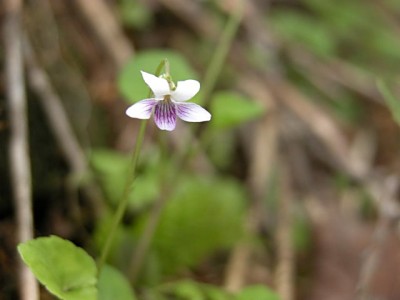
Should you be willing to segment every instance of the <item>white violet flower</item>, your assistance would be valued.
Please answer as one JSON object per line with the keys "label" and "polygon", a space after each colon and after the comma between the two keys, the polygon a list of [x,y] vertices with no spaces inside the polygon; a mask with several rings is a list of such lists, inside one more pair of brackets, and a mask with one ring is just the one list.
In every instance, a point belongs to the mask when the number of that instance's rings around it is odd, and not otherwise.
{"label": "white violet flower", "polygon": [[202,122],[211,120],[211,114],[206,110],[197,104],[185,102],[197,94],[200,89],[200,83],[195,80],[178,81],[176,86],[169,80],[141,71],[143,79],[152,91],[154,95],[154,98],[145,99],[138,102],[129,107],[126,111],[127,115],[132,118],[145,119],[149,119],[154,110],[154,119],[157,126],[162,130],[171,131],[175,129],[177,117],[188,122]]}

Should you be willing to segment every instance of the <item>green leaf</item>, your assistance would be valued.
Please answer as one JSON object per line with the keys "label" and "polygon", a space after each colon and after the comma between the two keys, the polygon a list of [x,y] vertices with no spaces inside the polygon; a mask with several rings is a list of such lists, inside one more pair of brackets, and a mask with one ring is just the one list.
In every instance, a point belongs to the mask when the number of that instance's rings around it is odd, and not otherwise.
{"label": "green leaf", "polygon": [[[236,140],[235,132],[231,131],[222,131],[214,133],[212,137],[212,141],[208,143],[208,150],[210,159],[213,164],[219,169],[226,170],[231,167],[236,155],[235,151],[235,147],[234,147]],[[212,142],[217,141],[219,142]]]}
{"label": "green leaf", "polygon": [[220,129],[225,129],[234,127],[259,117],[264,113],[265,109],[263,106],[245,97],[233,92],[226,91],[217,93],[213,97],[211,105],[212,119],[210,124],[213,128]]}
{"label": "green leaf", "polygon": [[55,236],[37,238],[18,245],[18,250],[23,260],[30,268],[38,280],[52,293],[61,299],[70,300],[97,300],[96,276],[97,271],[95,262],[83,249],[76,246],[71,242]]}
{"label": "green leaf", "polygon": [[120,15],[124,24],[133,28],[142,29],[149,25],[152,21],[152,14],[149,8],[140,1],[134,0],[121,0],[118,7],[119,9]]}
{"label": "green leaf", "polygon": [[131,61],[128,62],[121,72],[118,79],[118,86],[121,93],[125,98],[126,101],[130,104],[148,97],[149,89],[143,80],[140,71],[145,71],[149,73],[154,74],[161,61],[167,58],[170,64],[170,72],[174,81],[190,79],[196,79],[196,74],[184,57],[174,51],[166,50],[147,50],[149,51],[138,52]]}
{"label": "green leaf", "polygon": [[323,23],[308,16],[296,12],[288,11],[279,11],[274,13],[270,19],[272,25],[280,36],[281,36],[286,40],[292,43],[297,43],[306,48],[321,56],[331,56],[335,54],[336,42],[329,30]]}
{"label": "green leaf", "polygon": [[[92,151],[91,158],[92,165],[108,199],[113,205],[117,205],[121,199],[125,187],[128,169],[128,165],[131,163],[131,159],[127,156],[118,152],[106,149],[97,149]],[[154,163],[150,165],[135,179],[134,184],[129,196],[129,207],[132,209],[139,209],[153,201],[158,196],[159,172],[154,168],[156,168]]]}
{"label": "green leaf", "polygon": [[174,297],[174,299],[187,300],[226,300],[231,299],[230,295],[229,295],[219,287],[190,280],[183,280],[174,282],[162,285],[159,289],[162,293]]}
{"label": "green leaf", "polygon": [[231,247],[243,232],[243,226],[244,206],[246,197],[243,188],[234,180],[223,180],[216,178],[199,178],[187,176],[176,184],[178,191],[174,197],[170,199],[163,211],[153,241],[153,249],[161,271],[164,274],[172,273],[184,267],[189,267],[195,265],[216,251]]}
{"label": "green leaf", "polygon": [[112,300],[116,299],[121,300],[135,300],[136,298],[132,289],[127,279],[115,268],[108,265],[105,265],[103,268],[99,277],[98,287],[99,291],[99,300]]}
{"label": "green leaf", "polygon": [[240,293],[236,295],[235,300],[256,300],[254,299],[261,300],[278,300],[280,299],[278,295],[267,287],[266,286],[258,285],[253,285],[255,286],[250,286],[243,289]]}
{"label": "green leaf", "polygon": [[389,89],[386,83],[382,80],[378,80],[377,85],[379,90],[383,96],[389,109],[391,112],[395,121],[400,125],[400,99],[396,99]]}
{"label": "green leaf", "polygon": [[200,287],[196,282],[188,280],[184,280],[182,281],[176,282],[170,285],[168,285],[166,291],[168,291],[170,295],[171,294],[179,299],[186,300],[204,300],[205,298]]}

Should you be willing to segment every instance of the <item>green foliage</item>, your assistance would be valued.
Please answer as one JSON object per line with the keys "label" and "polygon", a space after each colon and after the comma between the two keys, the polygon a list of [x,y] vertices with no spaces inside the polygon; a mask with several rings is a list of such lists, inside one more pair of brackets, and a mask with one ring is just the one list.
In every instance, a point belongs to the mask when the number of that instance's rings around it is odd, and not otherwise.
{"label": "green foliage", "polygon": [[61,299],[70,300],[97,300],[97,291],[96,286],[97,280],[96,276],[97,270],[95,262],[86,252],[69,241],[60,238],[56,236],[38,238],[18,245],[18,250],[23,260],[30,268],[40,282],[52,293]]}
{"label": "green foliage", "polygon": [[300,252],[304,252],[308,250],[310,247],[312,242],[311,239],[311,230],[310,225],[308,221],[305,216],[301,216],[299,215],[294,219],[294,223],[292,229],[292,237],[294,244],[296,250]]}
{"label": "green foliage", "polygon": [[[324,57],[339,58],[356,65],[369,72],[387,74],[397,74],[400,61],[400,42],[394,26],[390,25],[384,14],[376,13],[375,3],[358,0],[351,1],[343,0],[333,1],[305,0],[302,3],[304,9],[282,9],[273,10],[269,19],[270,23],[280,37],[294,46],[299,46],[316,54]],[[392,5],[392,1],[388,0],[388,5]]]}
{"label": "green foliage", "polygon": [[244,212],[245,194],[243,189],[236,181],[216,178],[204,178],[187,176],[176,186],[177,192],[174,197],[170,199],[162,213],[154,239],[153,248],[162,274],[171,273],[184,267],[193,266],[216,251],[233,245],[243,231],[242,225]]}
{"label": "green foliage", "polygon": [[244,288],[237,296],[236,294],[235,300],[256,300],[254,299],[261,300],[278,300],[280,299],[278,295],[270,289],[268,287],[261,285],[253,285],[255,286],[251,286]]}
{"label": "green foliage", "polygon": [[387,85],[383,80],[379,80],[377,84],[379,89],[385,100],[388,107],[392,114],[395,121],[400,125],[400,99],[396,99],[389,89]]}
{"label": "green foliage", "polygon": [[[96,149],[92,151],[91,160],[92,165],[96,173],[97,178],[101,183],[107,197],[113,205],[117,205],[121,198],[125,187],[128,169],[131,159],[125,155],[115,151],[103,149]],[[152,202],[158,196],[158,183],[159,179],[156,165],[151,161],[147,168],[136,178],[132,189],[129,196],[129,204],[131,209],[138,209]]]}
{"label": "green foliage", "polygon": [[213,116],[210,125],[212,128],[219,129],[228,129],[233,127],[238,126],[244,123],[255,119],[261,116],[265,111],[264,106],[236,93],[228,91],[214,93],[211,104],[211,112]]}
{"label": "green foliage", "polygon": [[189,280],[183,280],[164,285],[159,288],[160,292],[165,295],[175,297],[172,299],[181,300],[230,300],[231,296],[224,292],[221,288],[207,284],[204,284]]}
{"label": "green foliage", "polygon": [[167,58],[169,61],[171,68],[170,72],[173,79],[175,81],[191,79],[196,79],[197,77],[195,72],[188,63],[184,57],[177,53],[169,50],[150,50],[136,53],[133,59],[126,64],[119,76],[118,81],[118,86],[120,91],[128,103],[132,103],[143,99],[148,98],[149,89],[143,80],[140,71],[145,71],[149,73],[154,74],[160,62]]}
{"label": "green foliage", "polygon": [[[97,219],[95,231],[93,235],[93,246],[97,248],[99,253],[104,245],[105,242],[109,234],[110,228],[111,228],[112,220],[111,212],[107,210],[107,214],[98,220]],[[121,249],[123,249],[125,244],[129,244],[133,238],[129,234],[124,226],[119,226],[116,230],[114,234],[114,238],[111,247],[108,261],[111,262],[116,263],[116,257],[121,258]]]}
{"label": "green foliage", "polygon": [[120,15],[124,24],[128,26],[133,28],[142,29],[149,26],[152,21],[152,16],[151,12],[141,1],[133,0],[120,0],[118,8],[119,8]]}
{"label": "green foliage", "polygon": [[325,26],[316,20],[308,16],[298,13],[290,11],[282,11],[276,12],[271,16],[272,25],[279,34],[281,36],[290,42],[295,42],[300,44],[307,49],[321,56],[332,56],[336,50],[336,45],[333,38]]}
{"label": "green foliage", "polygon": [[210,159],[215,166],[219,169],[226,169],[230,167],[232,163],[235,158],[235,147],[234,147],[236,140],[235,141],[236,136],[234,132],[230,131],[224,131],[213,134],[212,139],[209,143],[208,150]]}
{"label": "green foliage", "polygon": [[99,291],[99,300],[116,300],[114,299],[123,300],[135,300],[136,298],[132,289],[127,279],[116,269],[106,264],[103,268],[99,277],[98,287]]}
{"label": "green foliage", "polygon": [[219,287],[207,284],[200,283],[189,280],[183,280],[164,285],[158,288],[161,294],[176,300],[279,300],[279,296],[266,286],[260,285],[249,286],[243,289],[236,295],[231,295],[224,291]]}

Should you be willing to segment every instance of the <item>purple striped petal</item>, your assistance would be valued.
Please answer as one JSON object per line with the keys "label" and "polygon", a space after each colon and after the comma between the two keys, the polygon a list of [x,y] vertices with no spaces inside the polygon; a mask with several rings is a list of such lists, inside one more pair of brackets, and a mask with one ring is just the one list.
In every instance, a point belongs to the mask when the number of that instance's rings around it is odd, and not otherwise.
{"label": "purple striped petal", "polygon": [[176,123],[176,106],[172,101],[168,100],[164,100],[158,102],[155,107],[154,117],[156,125],[162,130],[164,130],[171,131],[175,129]]}
{"label": "purple striped petal", "polygon": [[177,102],[179,103],[175,103],[176,107],[176,113],[179,118],[185,121],[190,122],[200,122],[209,121],[211,118],[211,114],[206,110],[200,106],[196,104],[192,103],[187,103]]}
{"label": "purple striped petal", "polygon": [[132,105],[126,110],[126,114],[130,117],[132,118],[145,119],[149,119],[151,115],[152,110],[158,101],[154,99],[144,99]]}

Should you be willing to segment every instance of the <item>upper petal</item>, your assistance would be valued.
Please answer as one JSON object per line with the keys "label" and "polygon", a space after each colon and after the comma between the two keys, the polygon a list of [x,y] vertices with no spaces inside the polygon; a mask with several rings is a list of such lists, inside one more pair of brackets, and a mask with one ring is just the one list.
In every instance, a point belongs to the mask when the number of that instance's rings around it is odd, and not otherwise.
{"label": "upper petal", "polygon": [[161,99],[166,95],[170,95],[171,91],[170,92],[170,87],[167,80],[163,78],[160,78],[152,74],[142,71],[141,70],[142,77],[145,82],[153,92],[156,99]]}
{"label": "upper petal", "polygon": [[196,104],[192,103],[175,103],[176,105],[176,113],[179,118],[185,121],[190,122],[200,122],[209,121],[211,118],[211,114],[206,110],[200,106]]}
{"label": "upper petal", "polygon": [[174,130],[176,126],[176,105],[171,101],[159,101],[156,105],[155,107],[154,118],[156,124],[161,130],[165,130],[170,131]]}
{"label": "upper petal", "polygon": [[177,85],[175,90],[171,92],[172,99],[176,101],[185,101],[190,99],[196,95],[200,89],[200,84],[198,81],[194,80],[186,80],[184,81],[179,81],[178,80]]}
{"label": "upper petal", "polygon": [[158,101],[154,99],[146,99],[138,102],[132,105],[126,110],[126,114],[130,117],[132,118],[145,119],[149,119],[151,115],[152,110]]}

